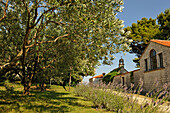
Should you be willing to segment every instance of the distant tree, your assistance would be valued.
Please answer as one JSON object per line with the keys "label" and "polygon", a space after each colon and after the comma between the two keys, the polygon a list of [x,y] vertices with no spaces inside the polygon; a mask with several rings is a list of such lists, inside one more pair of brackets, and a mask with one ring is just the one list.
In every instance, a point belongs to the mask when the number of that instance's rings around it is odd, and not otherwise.
{"label": "distant tree", "polygon": [[170,40],[170,9],[166,9],[164,12],[165,13],[162,13],[157,16],[158,24],[160,25],[159,30],[160,28],[160,33],[158,33],[155,37],[158,39],[168,40],[166,39]]}

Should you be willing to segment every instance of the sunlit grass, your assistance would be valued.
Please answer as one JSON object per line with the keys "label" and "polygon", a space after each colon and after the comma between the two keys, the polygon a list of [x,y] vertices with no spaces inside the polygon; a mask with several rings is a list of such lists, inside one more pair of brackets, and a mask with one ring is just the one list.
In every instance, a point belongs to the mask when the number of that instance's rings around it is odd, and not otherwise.
{"label": "sunlit grass", "polygon": [[[23,88],[21,85],[15,84],[11,84],[14,88],[14,92],[9,92],[5,91],[5,87],[1,86],[0,87],[0,112],[5,113],[14,113],[16,112],[33,113],[37,112],[42,113],[61,113],[65,112],[74,113],[96,113],[107,112],[107,111],[102,109],[98,109],[94,108],[94,104],[90,101],[86,101],[83,97],[79,97],[75,96],[72,92],[73,92],[74,88],[71,88],[71,92],[65,91],[62,87],[58,86],[51,86],[51,88],[44,92],[40,92],[39,90],[31,90],[31,94],[28,96],[23,95]],[[66,87],[67,89],[69,88],[67,87]]]}

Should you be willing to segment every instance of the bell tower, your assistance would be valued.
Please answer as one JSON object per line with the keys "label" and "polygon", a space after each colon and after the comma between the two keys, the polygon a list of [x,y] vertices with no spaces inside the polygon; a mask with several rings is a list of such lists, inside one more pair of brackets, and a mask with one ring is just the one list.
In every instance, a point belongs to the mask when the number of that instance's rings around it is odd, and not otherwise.
{"label": "bell tower", "polygon": [[119,67],[124,67],[124,60],[121,55],[121,59],[119,61]]}

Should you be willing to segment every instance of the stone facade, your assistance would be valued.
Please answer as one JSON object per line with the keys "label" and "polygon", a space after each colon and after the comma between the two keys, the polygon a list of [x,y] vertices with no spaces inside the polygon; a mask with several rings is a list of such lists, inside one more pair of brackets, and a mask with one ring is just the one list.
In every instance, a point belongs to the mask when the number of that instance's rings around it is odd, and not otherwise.
{"label": "stone facade", "polygon": [[[155,42],[150,42],[150,43],[145,50],[140,59],[140,72],[142,76],[141,78],[143,79],[144,83],[144,89],[147,91],[149,91],[156,81],[158,82],[158,87],[161,87],[166,83],[170,82],[170,46],[165,46],[161,44],[159,44]],[[157,64],[157,68],[152,70],[151,67],[151,59],[150,54],[151,50],[155,50],[156,52],[156,58]],[[158,55],[162,54],[163,60],[163,65],[161,68],[160,62],[160,58],[159,58],[160,56]],[[147,62],[148,71],[145,70],[145,65],[146,65],[144,61],[146,59],[148,63]]]}
{"label": "stone facade", "polygon": [[[128,86],[129,88],[131,83],[132,83],[136,86],[138,86],[140,79],[143,81],[143,88],[145,92],[147,92],[149,91],[158,84],[158,88],[163,87],[163,85],[167,83],[167,84],[170,83],[170,41],[152,40],[151,40],[144,52],[140,58],[140,69],[118,75],[114,78],[113,82],[118,83],[120,83]],[[156,57],[153,57],[155,58],[153,62],[153,58],[151,57],[151,51],[155,50],[154,51],[156,52],[154,53]],[[153,70],[153,66],[154,64],[155,68]]]}
{"label": "stone facade", "polygon": [[129,72],[128,72],[115,76],[113,81],[115,84],[119,84],[126,85],[128,87],[132,86],[131,85],[131,83],[135,85],[136,86],[137,86],[141,77],[142,77],[140,73],[140,69],[136,70],[133,71]]}

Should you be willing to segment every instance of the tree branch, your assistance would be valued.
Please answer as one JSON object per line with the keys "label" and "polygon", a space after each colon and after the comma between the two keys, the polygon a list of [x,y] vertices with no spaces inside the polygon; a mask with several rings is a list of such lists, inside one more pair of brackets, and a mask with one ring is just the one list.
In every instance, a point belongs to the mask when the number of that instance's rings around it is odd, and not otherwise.
{"label": "tree branch", "polygon": [[21,64],[16,62],[18,61],[22,58],[23,50],[21,50],[13,60],[14,61],[12,61],[1,66],[0,67],[0,75],[3,75],[9,71],[11,71],[15,65],[16,67],[17,65]]}
{"label": "tree branch", "polygon": [[57,37],[58,38],[52,37],[56,39],[51,41],[46,41],[38,42],[39,44],[46,43],[52,43],[57,41],[58,39],[69,36],[69,34],[65,34],[65,35]]}
{"label": "tree branch", "polygon": [[50,20],[46,22],[46,24],[51,23],[53,23],[57,25],[64,25],[68,24],[69,25],[73,25],[70,23],[66,23],[60,22],[50,21]]}
{"label": "tree branch", "polygon": [[58,39],[69,36],[69,34],[65,34],[65,35],[57,37],[56,39],[55,36],[46,36],[46,37],[50,38],[48,37],[55,38],[55,40],[47,41],[38,42],[34,42],[34,43],[28,46],[25,46],[25,48],[30,48],[38,44],[48,43],[52,43],[57,41]]}
{"label": "tree branch", "polygon": [[46,69],[46,68],[50,67],[54,60],[55,61],[56,61],[55,57],[47,66],[42,67],[42,69]]}
{"label": "tree branch", "polygon": [[0,18],[0,23],[5,17],[6,19],[6,12],[8,5],[8,0],[7,0],[5,4],[2,0],[0,0],[1,3],[5,5],[4,14],[2,18]]}
{"label": "tree branch", "polygon": [[30,13],[29,8],[25,2],[25,0],[22,0],[23,3],[26,8],[28,15],[27,25],[27,29],[29,29],[30,16]]}
{"label": "tree branch", "polygon": [[49,9],[45,11],[44,10],[44,14],[43,12],[39,18],[38,18],[36,23],[32,26],[31,27],[31,28],[35,27],[43,16],[45,14],[49,12],[50,11],[52,11],[56,9],[57,8],[59,7],[53,7]]}
{"label": "tree branch", "polygon": [[[37,17],[38,13],[37,7],[35,9],[35,13],[32,23],[34,24]],[[37,0],[34,2],[36,2],[36,6],[37,4]]]}

